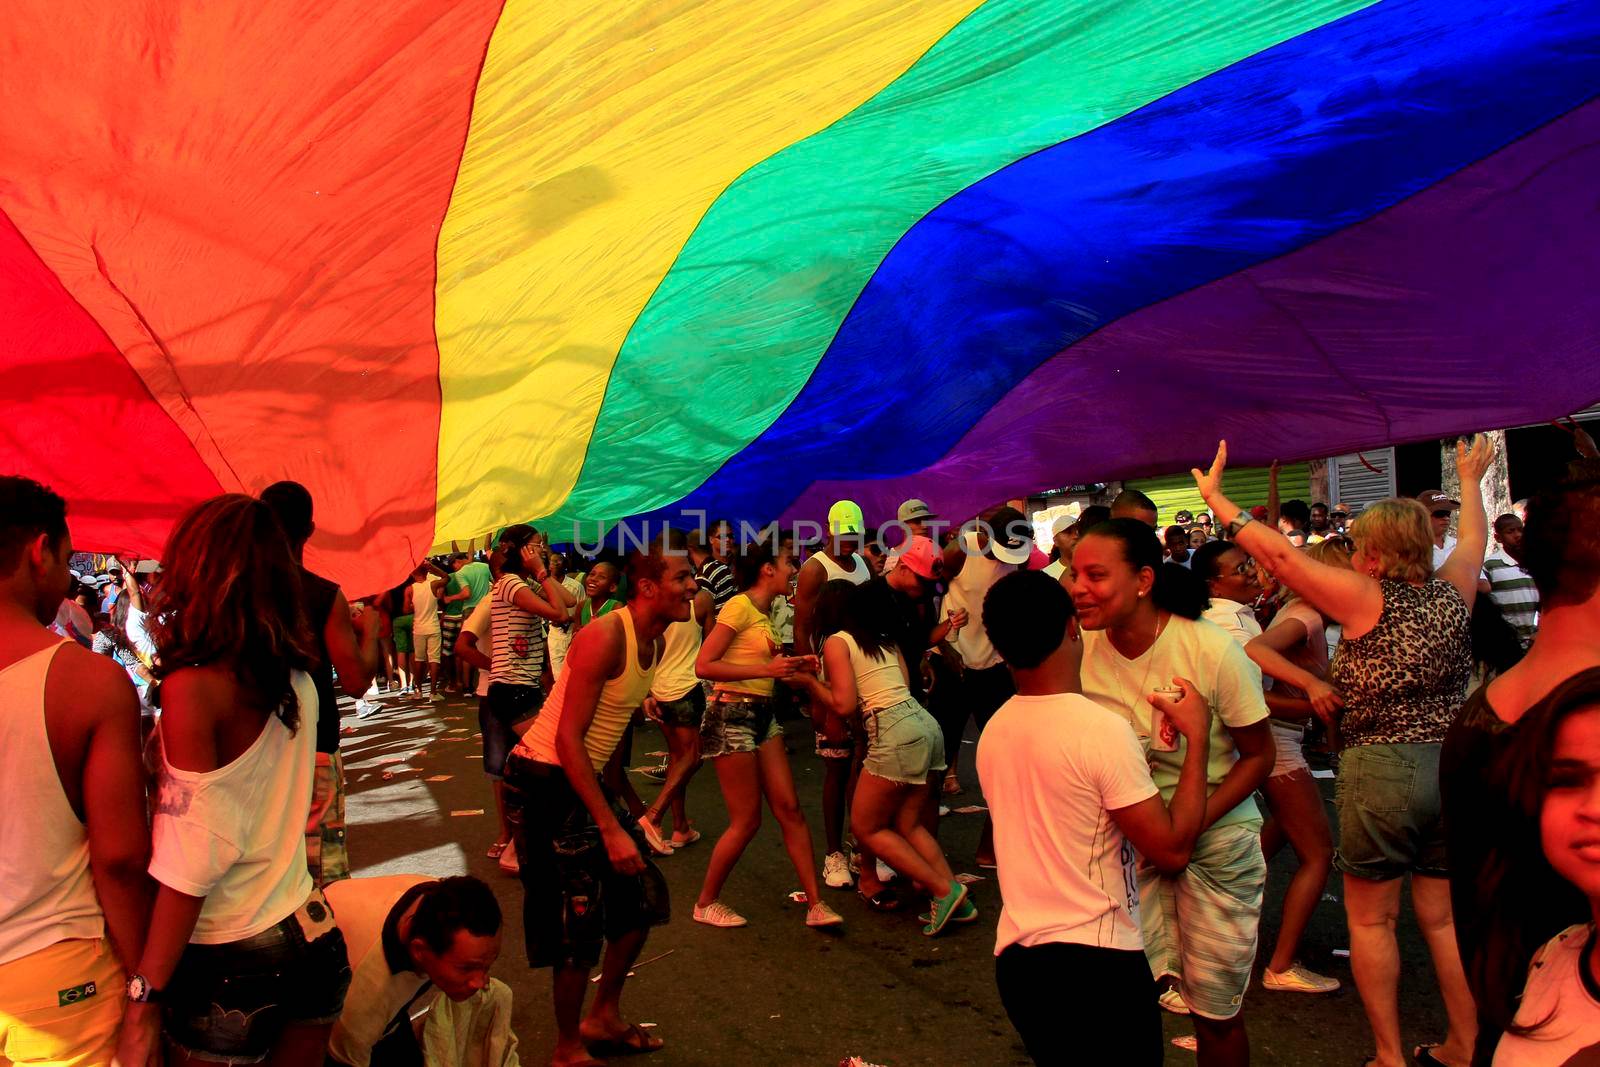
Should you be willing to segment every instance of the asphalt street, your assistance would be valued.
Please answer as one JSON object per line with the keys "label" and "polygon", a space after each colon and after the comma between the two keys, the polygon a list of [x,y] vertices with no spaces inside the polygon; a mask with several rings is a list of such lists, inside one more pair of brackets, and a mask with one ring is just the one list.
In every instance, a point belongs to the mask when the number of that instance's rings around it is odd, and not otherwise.
{"label": "asphalt street", "polygon": [[[689,814],[706,839],[659,862],[672,888],[673,919],[652,933],[622,1003],[632,1020],[652,1024],[667,1046],[639,1063],[657,1067],[763,1064],[778,1067],[832,1067],[851,1054],[886,1067],[1028,1064],[1006,1018],[993,983],[993,934],[1000,901],[993,871],[980,871],[972,861],[982,815],[950,814],[941,821],[940,837],[955,870],[989,876],[971,886],[982,919],[928,940],[911,914],[876,914],[851,890],[823,890],[847,921],[840,934],[805,928],[802,907],[787,898],[798,886],[770,816],[736,870],[722,898],[751,920],[747,927],[725,931],[693,923],[689,916],[713,838],[727,823],[714,775],[707,767],[691,784]],[[515,1023],[524,1064],[546,1064],[553,1044],[548,971],[530,970],[522,947],[521,885],[484,854],[496,835],[492,793],[482,770],[475,700],[453,699],[443,704],[383,697],[378,712],[358,720],[352,701],[342,701],[350,857],[356,876],[412,872],[432,875],[475,874],[493,885],[506,915],[504,947],[495,974],[515,991]],[[1306,965],[1342,980],[1346,988],[1327,996],[1267,992],[1259,985],[1259,970],[1244,1000],[1255,1064],[1359,1065],[1372,1047],[1346,959],[1333,954],[1348,945],[1336,874],[1302,945]],[[1423,943],[1408,909],[1401,917],[1402,1011],[1408,1042],[1441,1039],[1444,1017]],[[790,723],[794,772],[821,863],[820,762],[813,754],[807,724]],[[1261,942],[1269,946],[1276,933],[1277,902],[1295,863],[1287,849],[1272,865]],[[1194,1053],[1170,1043],[1193,1032],[1186,1018],[1163,1014],[1169,1064],[1193,1063]],[[653,726],[637,731],[629,767],[653,763],[666,746]],[[969,740],[960,759],[964,791],[951,805],[981,804]],[[629,778],[647,801],[657,786],[635,773]],[[1072,1043],[1070,1005],[1063,1005],[1062,1047]]]}

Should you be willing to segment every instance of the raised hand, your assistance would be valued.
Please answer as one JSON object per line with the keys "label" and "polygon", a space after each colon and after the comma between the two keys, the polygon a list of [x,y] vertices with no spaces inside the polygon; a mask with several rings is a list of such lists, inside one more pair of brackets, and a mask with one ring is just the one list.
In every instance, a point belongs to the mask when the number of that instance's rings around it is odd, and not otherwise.
{"label": "raised hand", "polygon": [[1192,468],[1191,473],[1202,496],[1209,505],[1213,498],[1221,495],[1223,474],[1227,464],[1227,446],[1225,440],[1220,440],[1213,463],[1205,473],[1197,468]]}
{"label": "raised hand", "polygon": [[1462,484],[1478,484],[1491,465],[1495,455],[1492,441],[1485,435],[1480,433],[1473,436],[1469,445],[1465,439],[1458,439],[1456,446],[1456,464]]}

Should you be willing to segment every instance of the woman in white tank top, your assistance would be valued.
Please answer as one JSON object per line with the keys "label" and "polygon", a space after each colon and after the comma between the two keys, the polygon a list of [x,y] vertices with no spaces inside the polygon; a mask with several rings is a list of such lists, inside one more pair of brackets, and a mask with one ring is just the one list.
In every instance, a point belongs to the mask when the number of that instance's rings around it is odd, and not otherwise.
{"label": "woman in white tank top", "polygon": [[[306,865],[305,826],[312,794],[318,700],[307,670],[313,666],[312,639],[302,607],[299,573],[277,519],[267,507],[249,496],[225,495],[200,504],[180,521],[164,554],[165,577],[152,612],[160,665],[162,719],[158,735],[162,763],[153,824],[150,873],[160,885],[144,953],[129,984],[129,997],[161,1002],[165,1036],[196,1059],[237,1061],[276,1056],[280,1062],[320,1063],[332,1023],[340,1013],[350,973],[342,936]],[[216,1026],[219,1013],[238,1025]]]}
{"label": "woman in white tank top", "polygon": [[945,769],[942,732],[936,720],[910,695],[904,657],[896,642],[897,614],[890,589],[881,583],[856,586],[836,580],[825,585],[815,609],[815,635],[820,644],[826,683],[814,675],[802,675],[812,698],[844,718],[861,718],[869,747],[851,805],[851,828],[861,843],[932,897],[932,912],[923,918],[925,935],[937,935],[949,921],[967,922],[977,918],[977,909],[967,901],[967,888],[956,881],[940,846],[921,821],[931,790]]}

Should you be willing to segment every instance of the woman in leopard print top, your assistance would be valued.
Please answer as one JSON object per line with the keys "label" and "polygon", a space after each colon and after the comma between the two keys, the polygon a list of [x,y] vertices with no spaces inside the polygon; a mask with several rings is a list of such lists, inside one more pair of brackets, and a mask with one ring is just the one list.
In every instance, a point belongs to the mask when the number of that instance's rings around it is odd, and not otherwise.
{"label": "woman in leopard print top", "polygon": [[1464,701],[1471,669],[1470,614],[1488,536],[1480,484],[1492,458],[1492,446],[1481,436],[1456,448],[1462,498],[1457,549],[1435,573],[1430,515],[1417,500],[1385,500],[1358,516],[1350,531],[1356,546],[1352,572],[1317,563],[1264,523],[1254,522],[1221,492],[1221,477],[1227,461],[1224,441],[1209,472],[1194,471],[1199,490],[1218,521],[1228,526],[1239,546],[1262,562],[1282,583],[1343,628],[1343,639],[1329,674],[1344,707],[1339,725],[1344,743],[1335,793],[1339,823],[1335,865],[1343,872],[1352,966],[1374,1036],[1379,1064],[1403,1063],[1397,999],[1399,960],[1393,925],[1406,873],[1412,875],[1412,904],[1427,938],[1450,1024],[1444,1043],[1431,1049],[1438,1061],[1461,1064],[1470,1058],[1476,1027],[1475,1010],[1454,940],[1439,786],[1439,757],[1445,732]]}
{"label": "woman in leopard print top", "polygon": [[[1377,625],[1359,637],[1343,636],[1332,663],[1329,678],[1345,705],[1339,726],[1344,747],[1439,743],[1464,702],[1473,664],[1470,636],[1470,607],[1460,591],[1448,582],[1435,577],[1421,584],[1386,577],[1379,580],[1383,608]],[[1395,501],[1407,512],[1412,501]]]}

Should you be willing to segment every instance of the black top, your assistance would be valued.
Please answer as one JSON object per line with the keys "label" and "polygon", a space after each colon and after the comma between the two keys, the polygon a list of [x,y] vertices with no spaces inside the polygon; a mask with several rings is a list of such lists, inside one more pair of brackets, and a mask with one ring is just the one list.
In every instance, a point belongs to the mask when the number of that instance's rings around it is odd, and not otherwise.
{"label": "black top", "polygon": [[[1503,721],[1488,703],[1486,684],[1472,693],[1447,731],[1440,756],[1440,787],[1443,806],[1455,932],[1461,957],[1471,982],[1472,959],[1486,948],[1496,956],[1489,966],[1501,973],[1524,974],[1540,946],[1569,926],[1589,920],[1592,912],[1584,898],[1541,857],[1521,868],[1518,877],[1533,886],[1531,899],[1545,900],[1546,906],[1519,912],[1522,927],[1510,944],[1484,945],[1491,901],[1482,899],[1478,891],[1495,843],[1517,833],[1539,838],[1538,813],[1524,813],[1512,804],[1509,792],[1515,746],[1521,725],[1538,717],[1577,688],[1600,686],[1600,669],[1591,669],[1566,680],[1529,708],[1515,724]],[[1488,1067],[1501,1034],[1480,1015],[1480,1029],[1473,1064]]]}
{"label": "black top", "polygon": [[316,749],[319,753],[335,753],[339,750],[340,722],[332,666],[325,638],[325,628],[339,589],[335,583],[302,567],[301,574],[304,608],[318,660],[311,676],[320,702],[317,724]]}

